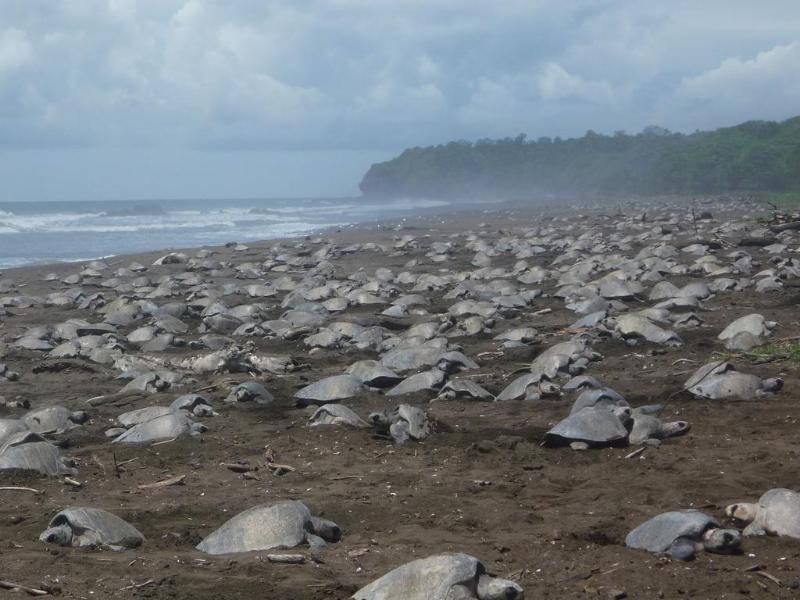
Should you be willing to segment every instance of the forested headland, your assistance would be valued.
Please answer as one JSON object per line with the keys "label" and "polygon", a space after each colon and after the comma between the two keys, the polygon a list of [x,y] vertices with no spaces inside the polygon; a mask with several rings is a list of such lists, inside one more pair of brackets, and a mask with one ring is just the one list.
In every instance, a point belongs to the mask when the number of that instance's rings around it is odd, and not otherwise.
{"label": "forested headland", "polygon": [[580,195],[600,196],[676,194],[713,194],[733,192],[753,192],[790,195],[800,192],[800,116],[782,122],[750,121],[736,126],[685,134],[652,126],[635,135],[619,132],[606,136],[589,130],[583,137],[568,139],[542,137],[531,141],[523,134],[513,138],[456,141],[436,146],[410,148],[391,160],[373,165],[360,182],[362,194],[374,197],[417,197],[459,199],[508,199],[519,200]]}

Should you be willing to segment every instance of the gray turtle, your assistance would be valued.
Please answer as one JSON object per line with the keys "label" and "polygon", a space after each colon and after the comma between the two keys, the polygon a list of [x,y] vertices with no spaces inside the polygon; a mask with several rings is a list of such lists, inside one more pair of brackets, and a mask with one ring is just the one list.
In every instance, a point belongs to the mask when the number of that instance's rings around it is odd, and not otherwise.
{"label": "gray turtle", "polygon": [[401,404],[394,407],[388,408],[380,412],[374,412],[369,415],[369,420],[380,434],[389,434],[399,444],[403,444],[410,440],[420,441],[425,439],[431,432],[431,424],[426,413],[422,410],[407,404]]}
{"label": "gray turtle", "polygon": [[395,396],[424,391],[438,391],[444,384],[447,378],[446,374],[438,368],[433,369],[412,375],[408,377],[386,392],[386,396]]}
{"label": "gray turtle", "polygon": [[353,364],[347,369],[347,373],[356,377],[369,387],[378,388],[390,388],[398,384],[403,378],[378,362],[373,360],[362,360]]}
{"label": "gray turtle", "polygon": [[162,416],[170,414],[174,412],[172,408],[167,406],[149,406],[122,413],[116,419],[117,423],[123,427],[128,428],[132,427],[141,423],[147,422]]}
{"label": "gray turtle", "polygon": [[742,401],[760,400],[768,397],[783,388],[783,380],[779,378],[771,378],[763,379],[755,375],[743,373],[736,370],[734,366],[726,362],[716,362],[705,365],[696,371],[685,384],[685,388],[693,395],[700,398],[715,400]]}
{"label": "gray turtle", "polygon": [[727,516],[742,524],[747,524],[743,532],[744,536],[763,535],[775,535],[800,539],[800,493],[785,488],[775,488],[764,493],[756,503],[738,503],[727,506],[725,510]]}
{"label": "gray turtle", "polygon": [[262,384],[256,381],[246,381],[235,386],[224,400],[226,403],[249,402],[253,401],[257,404],[264,406],[271,404],[274,399],[273,397]]}
{"label": "gray turtle", "polygon": [[62,406],[55,406],[47,408],[41,409],[27,413],[22,419],[29,430],[42,434],[60,434],[79,426],[88,420],[88,414],[84,411],[78,411],[74,412]]}
{"label": "gray turtle", "polygon": [[438,397],[447,400],[463,398],[469,399],[493,401],[495,397],[484,388],[474,381],[469,379],[451,379],[444,385]]}
{"label": "gray turtle", "polygon": [[539,400],[546,397],[556,397],[560,396],[560,390],[559,386],[549,380],[549,378],[541,372],[525,374],[517,378],[502,390],[495,400],[502,401],[521,399],[530,400]]}
{"label": "gray turtle", "polygon": [[777,324],[776,322],[766,321],[762,315],[754,313],[739,318],[731,323],[718,335],[718,339],[731,346],[737,345],[736,337],[744,333],[749,334],[753,339],[755,345],[763,344],[774,328]]}
{"label": "gray turtle", "polygon": [[23,431],[10,435],[0,449],[0,471],[13,469],[30,470],[53,476],[58,475],[76,475],[77,471],[68,460],[63,457],[59,448],[48,442],[38,434],[28,431]]}
{"label": "gray turtle", "polygon": [[142,443],[176,438],[186,433],[195,436],[207,430],[204,425],[191,421],[186,415],[169,410],[170,412],[144,422],[135,425],[114,439],[111,443]]}
{"label": "gray turtle", "polygon": [[328,377],[304,387],[295,393],[294,396],[298,407],[304,407],[310,404],[324,404],[354,397],[365,390],[365,386],[357,377],[347,374]]}
{"label": "gray turtle", "polygon": [[547,432],[544,438],[544,445],[552,447],[568,445],[574,449],[580,449],[626,445],[631,425],[631,409],[627,407],[619,407],[612,409],[601,407],[587,407],[575,413],[571,414]]}
{"label": "gray turtle", "polygon": [[299,501],[284,501],[269,505],[260,505],[249,509],[235,516],[205,538],[197,545],[197,549],[208,554],[215,555],[267,550],[278,548],[293,548],[306,543],[314,550],[322,548],[329,542],[337,542],[341,537],[340,529],[335,523],[312,516],[307,506]]}
{"label": "gray turtle", "polygon": [[626,314],[614,320],[608,319],[609,323],[619,335],[629,343],[636,343],[637,340],[643,339],[649,342],[671,346],[678,346],[682,344],[682,340],[678,334],[672,331],[663,329],[644,316],[633,314]]}
{"label": "gray turtle", "polygon": [[454,600],[521,600],[524,596],[523,589],[516,583],[489,575],[484,566],[477,558],[463,553],[446,553],[415,560],[396,568],[359,590],[352,596],[353,600]]}
{"label": "gray turtle", "polygon": [[311,427],[327,425],[347,426],[357,428],[365,428],[370,426],[366,422],[351,409],[341,404],[335,403],[319,406],[309,419],[307,425]]}
{"label": "gray turtle", "polygon": [[626,536],[625,543],[627,547],[657,553],[666,553],[680,560],[693,560],[698,550],[722,554],[735,552],[740,548],[741,536],[737,529],[723,529],[718,521],[702,512],[690,509],[663,513],[639,525]]}
{"label": "gray turtle", "polygon": [[166,390],[170,387],[170,383],[164,379],[157,373],[150,372],[139,375],[134,378],[120,390],[119,394],[123,394],[131,392],[135,392],[154,393]]}
{"label": "gray turtle", "polygon": [[122,550],[139,547],[145,540],[144,536],[134,527],[116,515],[98,508],[71,507],[63,510],[53,517],[48,527],[39,537],[40,541],[50,544],[56,544],[62,546],[98,548],[114,550]]}
{"label": "gray turtle", "polygon": [[574,414],[585,408],[590,407],[607,408],[626,407],[630,406],[626,399],[613,389],[605,387],[606,388],[588,389],[581,392],[576,399],[571,407],[570,414]]}
{"label": "gray turtle", "polygon": [[196,417],[216,416],[217,414],[207,399],[197,394],[185,394],[178,397],[170,404],[170,408],[175,411],[180,410],[186,411]]}

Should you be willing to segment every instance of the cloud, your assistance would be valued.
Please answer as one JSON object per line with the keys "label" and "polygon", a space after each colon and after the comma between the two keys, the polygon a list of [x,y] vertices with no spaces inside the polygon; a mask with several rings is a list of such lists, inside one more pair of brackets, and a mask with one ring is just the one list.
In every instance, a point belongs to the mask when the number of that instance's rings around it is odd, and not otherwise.
{"label": "cloud", "polygon": [[638,130],[651,123],[682,130],[731,124],[753,118],[786,118],[799,112],[800,4],[793,0],[756,4],[742,0],[675,1],[667,3],[635,3],[624,0],[503,0],[467,3],[457,0],[125,0],[4,0],[0,24],[0,147],[148,148],[250,152],[309,151],[395,153],[407,146],[527,132],[531,137],[581,135],[586,131]]}
{"label": "cloud", "polygon": [[719,66],[681,81],[673,96],[668,99],[665,110],[682,115],[682,120],[688,124],[700,127],[709,120],[709,115],[714,114],[712,122],[722,124],[728,119],[736,119],[748,114],[752,118],[785,118],[787,107],[800,107],[800,42],[795,41],[789,44],[776,46],[749,59],[733,57],[724,60]]}
{"label": "cloud", "polygon": [[10,28],[0,32],[0,73],[15,70],[30,64],[34,59],[34,52],[25,32],[14,28]]}
{"label": "cloud", "polygon": [[574,75],[566,71],[563,67],[556,63],[547,63],[537,78],[537,86],[542,100],[549,102],[572,99],[594,103],[612,102],[614,98],[614,90],[611,84],[601,81],[588,81],[579,76]]}

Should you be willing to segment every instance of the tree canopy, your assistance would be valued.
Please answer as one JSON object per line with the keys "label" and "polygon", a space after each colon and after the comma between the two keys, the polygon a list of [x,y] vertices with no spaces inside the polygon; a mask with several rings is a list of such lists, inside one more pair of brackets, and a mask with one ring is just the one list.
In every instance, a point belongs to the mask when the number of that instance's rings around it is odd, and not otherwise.
{"label": "tree canopy", "polygon": [[524,134],[496,140],[456,141],[436,146],[411,148],[389,161],[372,165],[360,183],[361,192],[367,196],[485,199],[526,199],[546,196],[581,195],[601,196],[622,195],[687,194],[737,192],[783,192],[800,190],[800,116],[781,122],[751,121],[732,127],[690,134],[674,133],[657,126],[646,127],[641,133],[604,135],[589,131],[582,138],[566,139],[542,137],[529,141]]}

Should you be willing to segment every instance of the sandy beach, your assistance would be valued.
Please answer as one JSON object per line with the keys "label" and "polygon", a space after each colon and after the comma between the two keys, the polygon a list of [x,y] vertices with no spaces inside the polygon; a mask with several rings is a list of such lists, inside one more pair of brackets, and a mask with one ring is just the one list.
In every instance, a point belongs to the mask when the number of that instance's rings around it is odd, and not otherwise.
{"label": "sandy beach", "polygon": [[[716,337],[733,320],[755,312],[776,323],[771,340],[800,336],[798,280],[782,275],[780,290],[717,290],[691,308],[673,308],[672,313],[695,313],[702,323],[675,329],[683,344],[677,346],[641,341],[635,345],[590,327],[569,329],[583,315],[565,306],[563,277],[569,267],[594,256],[617,258],[597,262],[586,282],[597,280],[651,246],[673,246],[675,270],[662,276],[677,287],[722,277],[756,279],[757,271],[786,268],[773,259],[794,257],[800,236],[789,230],[775,239],[788,247],[773,254],[763,245],[739,246],[741,239],[765,234],[757,206],[735,201],[704,203],[710,218],[696,219],[689,204],[670,199],[636,208],[623,204],[575,211],[569,206],[540,209],[501,205],[318,233],[299,238],[209,248],[197,259],[198,249],[182,249],[179,263],[153,265],[166,251],[109,258],[98,276],[86,275],[87,262],[8,269],[0,277],[5,308],[0,323],[0,361],[19,374],[18,381],[0,380],[0,419],[18,419],[29,410],[58,405],[89,412],[87,423],[49,437],[76,463],[77,475],[50,477],[26,471],[0,471],[0,489],[0,498],[0,579],[70,598],[247,599],[255,598],[342,599],[404,562],[442,552],[465,552],[480,558],[491,573],[520,583],[527,598],[793,598],[800,594],[800,543],[777,537],[744,538],[739,555],[701,554],[690,564],[624,547],[627,532],[659,512],[696,507],[723,521],[726,504],[755,499],[772,487],[796,487],[799,454],[796,361],[729,352]],[[622,395],[633,406],[664,403],[661,419],[689,421],[692,430],[657,447],[613,447],[579,451],[541,446],[547,431],[567,415],[576,393],[565,390],[551,399],[496,401],[436,399],[438,391],[424,390],[393,398],[372,387],[342,402],[362,417],[401,402],[426,410],[434,426],[429,438],[400,445],[370,429],[305,425],[317,406],[298,407],[293,395],[303,386],[343,372],[358,360],[380,359],[382,353],[342,338],[330,347],[309,347],[305,339],[338,321],[379,330],[384,341],[422,323],[436,323],[436,337],[478,364],[453,376],[471,379],[496,396],[545,349],[585,332],[601,357],[585,371]],[[200,315],[189,311],[179,318],[188,328],[163,349],[148,351],[125,337],[155,320],[150,314],[115,329],[120,356],[154,358],[181,379],[164,391],[118,393],[127,382],[114,362],[96,362],[83,355],[63,357],[15,345],[31,328],[54,327],[74,318],[100,324],[113,301],[196,304],[201,309],[219,301],[230,309],[256,304],[250,324],[278,321],[290,308],[282,304],[290,294],[326,284],[335,286],[328,299],[362,291],[377,299],[322,313],[322,322],[283,336],[265,326],[249,336],[217,333],[253,355],[287,357],[285,372],[216,370],[202,373],[174,367],[175,362],[215,351],[201,340],[210,331]],[[295,498],[341,527],[343,537],[316,556],[303,547],[279,551],[305,556],[303,565],[273,564],[262,551],[212,557],[194,548],[205,536],[245,508]],[[140,548],[123,552],[62,548],[37,541],[52,516],[67,506],[95,506],[113,512],[135,526],[147,539]],[[112,444],[106,432],[122,412],[169,403],[192,391],[204,396],[219,415],[200,419],[208,431],[153,443]],[[745,372],[784,379],[783,390],[761,401],[731,402],[696,399],[683,386],[695,369],[722,356]],[[236,384],[253,379],[263,384],[275,399],[270,405],[223,402]],[[525,305],[503,306],[483,290],[447,295],[464,282],[496,286],[498,296],[541,290]],[[495,312],[471,332],[466,315],[448,313],[454,304],[469,298],[495,305]],[[704,273],[695,261],[705,255],[730,268],[740,250],[752,258],[752,273]],[[615,300],[610,316],[651,307],[652,279],[636,295]],[[402,294],[421,294],[430,304],[400,316],[381,315]],[[535,338],[505,347],[494,337],[523,326],[536,329]],[[243,291],[247,285],[272,285],[286,277],[297,287],[258,297]],[[522,283],[519,276],[537,267],[547,273],[540,282]],[[424,273],[442,278],[442,284],[413,290]],[[39,302],[53,293],[79,289],[71,300]],[[532,240],[524,258],[511,240]],[[707,247],[702,255],[683,250],[699,241]],[[146,268],[115,275],[135,262]],[[52,348],[64,341],[43,335]],[[176,484],[146,487],[175,478]],[[72,284],[62,280],[84,271]]]}

